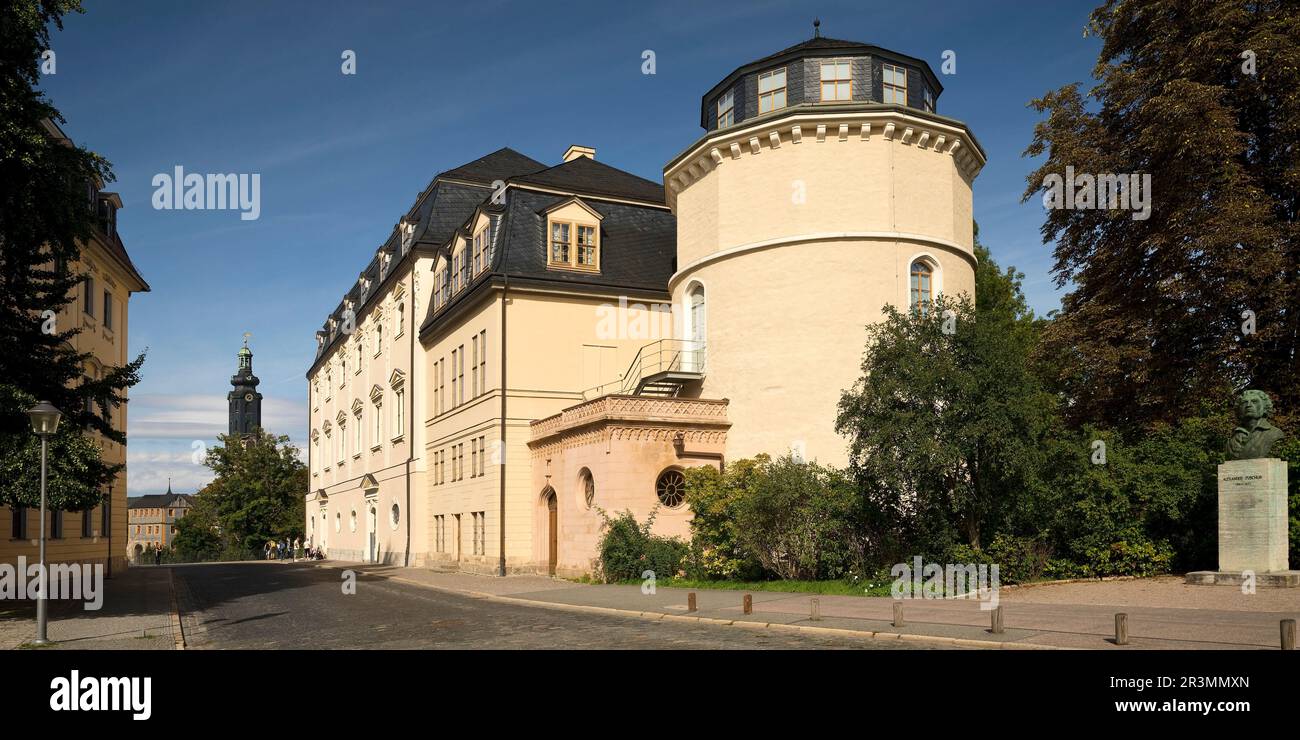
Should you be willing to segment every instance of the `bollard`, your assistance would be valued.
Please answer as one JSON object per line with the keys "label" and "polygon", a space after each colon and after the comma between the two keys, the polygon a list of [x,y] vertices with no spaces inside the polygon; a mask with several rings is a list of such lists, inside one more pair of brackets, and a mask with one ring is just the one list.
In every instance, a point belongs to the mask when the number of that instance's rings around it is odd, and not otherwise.
{"label": "bollard", "polygon": [[810,617],[811,621],[821,621],[819,598],[812,598],[810,601],[811,612]]}
{"label": "bollard", "polygon": [[1296,650],[1296,619],[1286,619],[1280,621],[1281,643],[1281,650]]}
{"label": "bollard", "polygon": [[696,592],[688,592],[688,599],[687,612],[694,612],[697,610],[696,599]]}
{"label": "bollard", "polygon": [[896,600],[893,604],[893,627],[900,628],[904,626],[903,603]]}
{"label": "bollard", "polygon": [[991,626],[991,632],[994,634],[1001,634],[1004,632],[1003,623],[1003,606],[999,605],[992,611]]}
{"label": "bollard", "polygon": [[1128,615],[1125,613],[1117,613],[1115,616],[1115,645],[1128,645]]}
{"label": "bollard", "polygon": [[746,616],[752,614],[752,594],[745,594],[743,598],[743,612]]}

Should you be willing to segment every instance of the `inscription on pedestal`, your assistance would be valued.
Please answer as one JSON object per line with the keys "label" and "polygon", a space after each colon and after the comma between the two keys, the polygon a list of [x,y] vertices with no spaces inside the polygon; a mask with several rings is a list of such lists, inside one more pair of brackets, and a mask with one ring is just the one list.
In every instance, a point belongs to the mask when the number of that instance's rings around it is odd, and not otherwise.
{"label": "inscription on pedestal", "polygon": [[1249,570],[1259,574],[1288,570],[1287,507],[1287,467],[1284,461],[1273,457],[1227,461],[1218,467],[1219,572],[1240,572]]}

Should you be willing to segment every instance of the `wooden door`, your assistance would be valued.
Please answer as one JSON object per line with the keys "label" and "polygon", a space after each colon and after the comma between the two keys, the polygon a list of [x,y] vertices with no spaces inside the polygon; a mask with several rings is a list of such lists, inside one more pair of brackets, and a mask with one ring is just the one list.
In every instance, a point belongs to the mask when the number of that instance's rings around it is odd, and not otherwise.
{"label": "wooden door", "polygon": [[556,496],[553,491],[547,500],[549,525],[549,549],[548,574],[554,576],[556,573],[556,569],[558,557],[558,517]]}

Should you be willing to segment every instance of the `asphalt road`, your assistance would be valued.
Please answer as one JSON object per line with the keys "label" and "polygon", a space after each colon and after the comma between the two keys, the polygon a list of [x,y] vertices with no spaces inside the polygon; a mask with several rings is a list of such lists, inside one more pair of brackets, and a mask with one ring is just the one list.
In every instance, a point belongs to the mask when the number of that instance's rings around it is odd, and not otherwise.
{"label": "asphalt road", "polygon": [[756,631],[726,626],[653,621],[508,604],[364,576],[357,581],[355,594],[344,594],[337,571],[306,566],[249,564],[211,564],[176,568],[177,590],[189,647],[196,649],[791,649],[927,649],[924,644],[834,637],[823,638],[775,631]]}

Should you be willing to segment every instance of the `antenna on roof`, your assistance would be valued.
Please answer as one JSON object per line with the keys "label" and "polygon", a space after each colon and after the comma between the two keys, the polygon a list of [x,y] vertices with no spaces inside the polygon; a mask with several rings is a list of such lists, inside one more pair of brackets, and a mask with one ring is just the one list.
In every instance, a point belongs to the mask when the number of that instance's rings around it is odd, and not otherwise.
{"label": "antenna on roof", "polygon": [[814,29],[814,38],[820,38],[820,18],[815,18],[813,23]]}

